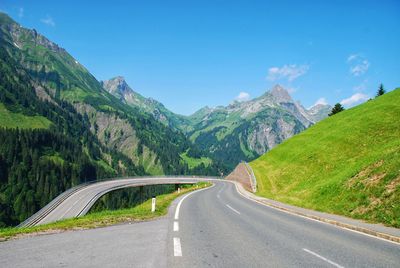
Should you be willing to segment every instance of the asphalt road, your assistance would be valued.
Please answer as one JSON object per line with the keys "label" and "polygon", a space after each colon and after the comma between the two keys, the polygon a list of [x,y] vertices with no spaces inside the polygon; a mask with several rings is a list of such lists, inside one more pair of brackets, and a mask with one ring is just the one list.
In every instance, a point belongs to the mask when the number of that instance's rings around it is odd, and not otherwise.
{"label": "asphalt road", "polygon": [[37,236],[8,241],[0,243],[0,267],[5,268],[75,267],[166,267],[167,259],[167,247],[166,249],[168,219],[164,218],[159,220],[139,223],[118,225],[109,227],[88,230],[76,231],[70,231],[62,233]]}
{"label": "asphalt road", "polygon": [[[323,223],[296,216],[264,206],[242,197],[231,183],[216,183],[215,187],[192,195],[185,199],[181,206],[178,219],[179,231],[173,231],[173,227],[169,227],[169,267],[176,267],[400,267],[400,245]],[[174,256],[174,238],[179,238],[182,256]]]}
{"label": "asphalt road", "polygon": [[126,224],[98,229],[32,237],[0,243],[0,267],[400,267],[400,245],[341,228],[285,213],[259,204],[249,200],[238,194],[233,184],[228,182],[215,182],[215,187],[191,193],[176,200],[171,207],[168,216],[155,221],[131,224]]}
{"label": "asphalt road", "polygon": [[[151,178],[136,178],[120,179],[100,182],[88,185],[73,194],[66,199],[42,219],[36,225],[44,224],[64,219],[85,215],[98,198],[109,191],[121,188],[131,187],[143,185],[168,184],[191,183],[200,181],[204,181],[204,179],[186,178],[162,177],[160,178],[155,177]],[[36,215],[40,215],[39,211]]]}

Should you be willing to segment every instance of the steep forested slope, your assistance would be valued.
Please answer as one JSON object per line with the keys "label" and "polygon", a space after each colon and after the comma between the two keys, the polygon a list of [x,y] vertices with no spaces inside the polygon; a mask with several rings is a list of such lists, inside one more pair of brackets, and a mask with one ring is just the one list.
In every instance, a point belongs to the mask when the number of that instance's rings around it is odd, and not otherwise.
{"label": "steep forested slope", "polygon": [[35,31],[23,28],[6,15],[0,12],[0,124],[2,141],[0,147],[0,225],[16,224],[27,217],[61,192],[74,185],[88,180],[127,175],[204,173],[215,174],[221,169],[215,162],[191,169],[180,154],[189,153],[193,156],[201,153],[182,133],[169,128],[156,120],[149,114],[122,103],[116,98],[103,89],[100,83],[80,64],[64,50]]}
{"label": "steep forested slope", "polygon": [[1,32],[2,48],[7,56],[14,60],[14,64],[25,71],[30,84],[35,90],[36,95],[42,100],[53,102],[58,99],[67,102],[73,106],[79,114],[88,118],[91,132],[95,135],[104,146],[118,150],[130,158],[135,164],[143,166],[147,173],[157,174],[182,173],[189,172],[180,154],[188,149],[196,150],[183,134],[168,127],[156,120],[149,114],[135,107],[130,106],[123,103],[103,89],[100,83],[77,61],[63,49],[35,31],[23,28],[4,14],[1,14]]}

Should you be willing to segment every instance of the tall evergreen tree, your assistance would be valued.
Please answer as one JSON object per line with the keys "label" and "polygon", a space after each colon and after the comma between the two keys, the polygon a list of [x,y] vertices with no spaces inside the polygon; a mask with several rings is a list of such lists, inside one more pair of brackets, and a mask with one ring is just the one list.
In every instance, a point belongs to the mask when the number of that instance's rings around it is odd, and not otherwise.
{"label": "tall evergreen tree", "polygon": [[385,94],[386,90],[385,92],[384,87],[382,83],[381,83],[377,92],[376,97],[378,97],[384,94]]}
{"label": "tall evergreen tree", "polygon": [[331,113],[328,115],[331,116],[340,112],[344,110],[345,110],[343,106],[339,103],[336,103],[334,107],[332,109]]}

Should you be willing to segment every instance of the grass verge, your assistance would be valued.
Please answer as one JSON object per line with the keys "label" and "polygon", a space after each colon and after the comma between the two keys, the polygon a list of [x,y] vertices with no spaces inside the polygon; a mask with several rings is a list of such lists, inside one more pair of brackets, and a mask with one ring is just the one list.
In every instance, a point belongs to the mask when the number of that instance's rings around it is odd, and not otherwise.
{"label": "grass verge", "polygon": [[170,205],[177,197],[194,190],[210,186],[210,183],[203,182],[192,186],[188,186],[181,189],[180,194],[176,191],[172,193],[157,196],[156,205],[156,211],[151,214],[151,199],[150,199],[139,205],[128,209],[114,210],[113,211],[107,210],[86,215],[82,217],[63,220],[48,224],[38,226],[23,228],[12,227],[0,229],[0,241],[4,241],[13,238],[21,237],[30,235],[34,235],[50,233],[57,233],[68,230],[76,230],[89,229],[113,225],[121,223],[144,221],[160,217],[167,214]]}

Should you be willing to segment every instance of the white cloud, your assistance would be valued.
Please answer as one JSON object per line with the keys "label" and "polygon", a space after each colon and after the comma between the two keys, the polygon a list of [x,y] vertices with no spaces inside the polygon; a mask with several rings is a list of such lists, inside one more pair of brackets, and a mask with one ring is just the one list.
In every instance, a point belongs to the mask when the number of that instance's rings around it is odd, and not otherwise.
{"label": "white cloud", "polygon": [[365,94],[361,93],[357,93],[346,99],[343,99],[340,103],[343,105],[348,107],[351,106],[355,105],[368,100],[369,98],[369,96]]}
{"label": "white cloud", "polygon": [[54,27],[55,26],[55,22],[54,22],[53,18],[48,15],[47,14],[46,18],[41,19],[41,23],[42,22],[47,25]]}
{"label": "white cloud", "polygon": [[288,81],[292,81],[301,76],[305,74],[309,70],[309,66],[307,65],[300,65],[292,64],[290,65],[285,65],[281,68],[277,67],[272,67],[268,69],[268,72],[267,79],[273,81],[280,79],[288,79]]}
{"label": "white cloud", "polygon": [[358,58],[359,56],[359,54],[352,54],[348,56],[347,61],[348,62],[350,62]]}
{"label": "white cloud", "polygon": [[22,7],[20,7],[18,11],[18,17],[20,18],[24,17],[24,8]]}
{"label": "white cloud", "polygon": [[368,60],[363,56],[359,54],[352,54],[348,56],[347,61],[351,66],[350,67],[350,73],[354,76],[359,76],[365,73],[369,68],[370,64]]}
{"label": "white cloud", "polygon": [[368,81],[368,79],[364,79],[359,85],[353,87],[353,91],[357,92],[361,92],[366,90]]}
{"label": "white cloud", "polygon": [[355,76],[359,76],[365,73],[369,68],[370,64],[367,60],[363,60],[362,62],[350,68],[350,72]]}
{"label": "white cloud", "polygon": [[317,105],[322,104],[322,105],[326,105],[328,104],[325,98],[323,97],[320,98],[311,106],[307,108],[308,110],[312,108]]}
{"label": "white cloud", "polygon": [[240,92],[238,96],[234,99],[237,101],[241,102],[248,101],[250,98],[250,94],[246,92]]}

